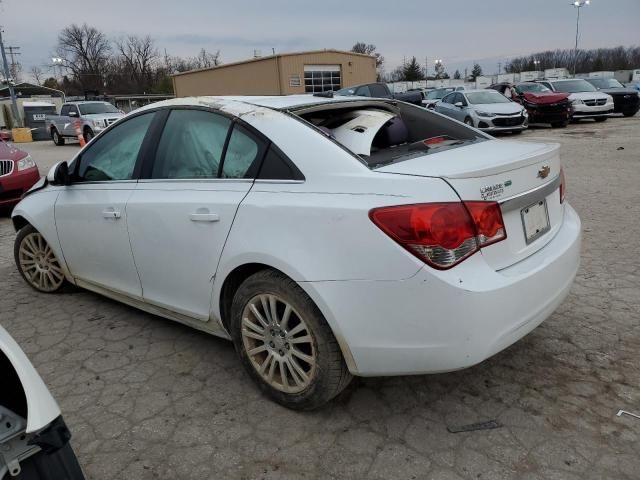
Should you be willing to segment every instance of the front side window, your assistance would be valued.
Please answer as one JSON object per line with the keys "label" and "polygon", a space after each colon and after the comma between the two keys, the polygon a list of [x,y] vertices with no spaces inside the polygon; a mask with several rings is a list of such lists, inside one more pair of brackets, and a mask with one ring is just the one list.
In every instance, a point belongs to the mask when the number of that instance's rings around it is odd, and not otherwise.
{"label": "front side window", "polygon": [[142,144],[155,113],[152,112],[134,117],[114,127],[93,141],[80,158],[78,169],[75,180],[80,182],[87,181],[105,181],[128,180],[132,179],[135,167]]}
{"label": "front side window", "polygon": [[222,158],[225,143],[231,122],[228,118],[215,113],[199,110],[173,110],[170,114],[163,131],[158,147],[151,177],[155,179],[184,179],[217,178]]}
{"label": "front side window", "polygon": [[443,97],[441,101],[442,103],[453,104],[454,102],[455,94],[452,93]]}

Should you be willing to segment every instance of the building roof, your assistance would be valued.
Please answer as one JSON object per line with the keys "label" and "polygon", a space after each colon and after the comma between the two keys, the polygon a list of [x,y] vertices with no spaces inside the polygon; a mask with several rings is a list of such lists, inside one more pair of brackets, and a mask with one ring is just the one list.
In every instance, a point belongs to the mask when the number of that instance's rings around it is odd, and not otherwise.
{"label": "building roof", "polygon": [[307,55],[327,53],[335,53],[347,55],[375,58],[374,56],[353,52],[334,49],[324,49],[322,50],[318,50],[294,52],[282,53],[274,55],[263,56],[235,62],[227,63],[216,66],[186,71],[173,74],[174,77],[203,71],[216,70],[239,65],[286,57],[292,56]]}
{"label": "building roof", "polygon": [[[21,93],[20,97],[25,97],[33,95],[49,95],[61,97],[64,97],[64,93],[59,90],[23,82],[18,84],[12,85],[16,94]],[[0,98],[7,98],[10,96],[9,91],[9,85],[0,86]]]}

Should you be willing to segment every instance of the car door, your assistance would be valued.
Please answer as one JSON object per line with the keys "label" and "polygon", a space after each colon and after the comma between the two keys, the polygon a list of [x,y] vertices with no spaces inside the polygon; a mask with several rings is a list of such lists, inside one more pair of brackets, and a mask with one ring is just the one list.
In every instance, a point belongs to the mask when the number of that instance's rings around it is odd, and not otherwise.
{"label": "car door", "polygon": [[80,282],[107,288],[134,297],[141,297],[142,293],[139,277],[133,260],[127,227],[128,216],[126,208],[127,202],[134,190],[146,139],[156,113],[151,112],[134,116],[102,134],[81,153],[72,166],[72,183],[61,190],[55,205],[55,218],[58,235],[65,260],[72,275]]}
{"label": "car door", "polygon": [[79,120],[80,116],[79,111],[77,105],[72,104],[68,106],[67,116],[64,120],[64,126],[62,135],[67,136],[75,136],[75,126],[74,122]]}
{"label": "car door", "polygon": [[437,103],[435,108],[437,112],[453,117],[453,104],[452,104],[455,93],[451,93],[446,95]]}
{"label": "car door", "polygon": [[266,144],[239,121],[205,109],[176,109],[169,111],[152,163],[143,169],[143,176],[127,207],[131,245],[142,284],[144,301],[205,322],[209,319],[212,285],[221,253],[239,205],[252,187]]}

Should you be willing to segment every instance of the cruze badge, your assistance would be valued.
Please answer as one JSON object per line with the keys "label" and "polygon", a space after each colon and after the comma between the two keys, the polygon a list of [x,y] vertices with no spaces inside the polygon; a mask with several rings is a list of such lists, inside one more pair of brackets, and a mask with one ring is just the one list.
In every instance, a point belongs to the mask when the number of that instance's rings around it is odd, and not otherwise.
{"label": "cruze badge", "polygon": [[506,188],[512,185],[512,180],[507,180],[504,182],[486,186],[480,189],[481,198],[484,200],[488,200],[495,199],[501,196],[504,192]]}
{"label": "cruze badge", "polygon": [[547,178],[550,173],[551,170],[550,167],[545,165],[538,171],[538,178],[544,179]]}

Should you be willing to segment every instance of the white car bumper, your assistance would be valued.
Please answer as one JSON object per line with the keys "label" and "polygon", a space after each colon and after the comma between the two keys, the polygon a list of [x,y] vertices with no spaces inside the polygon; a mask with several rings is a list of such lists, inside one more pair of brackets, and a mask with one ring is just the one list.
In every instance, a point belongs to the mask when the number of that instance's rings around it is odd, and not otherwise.
{"label": "white car bumper", "polygon": [[581,225],[577,214],[567,203],[562,227],[545,247],[526,259],[501,271],[491,269],[480,254],[476,254],[455,268],[445,271],[438,271],[425,267],[415,277],[401,281],[377,281],[311,282],[301,284],[317,303],[332,326],[345,354],[350,369],[355,375],[367,376],[433,373],[462,369],[478,363],[499,352],[523,337],[551,315],[568,294],[578,269],[580,257]]}

